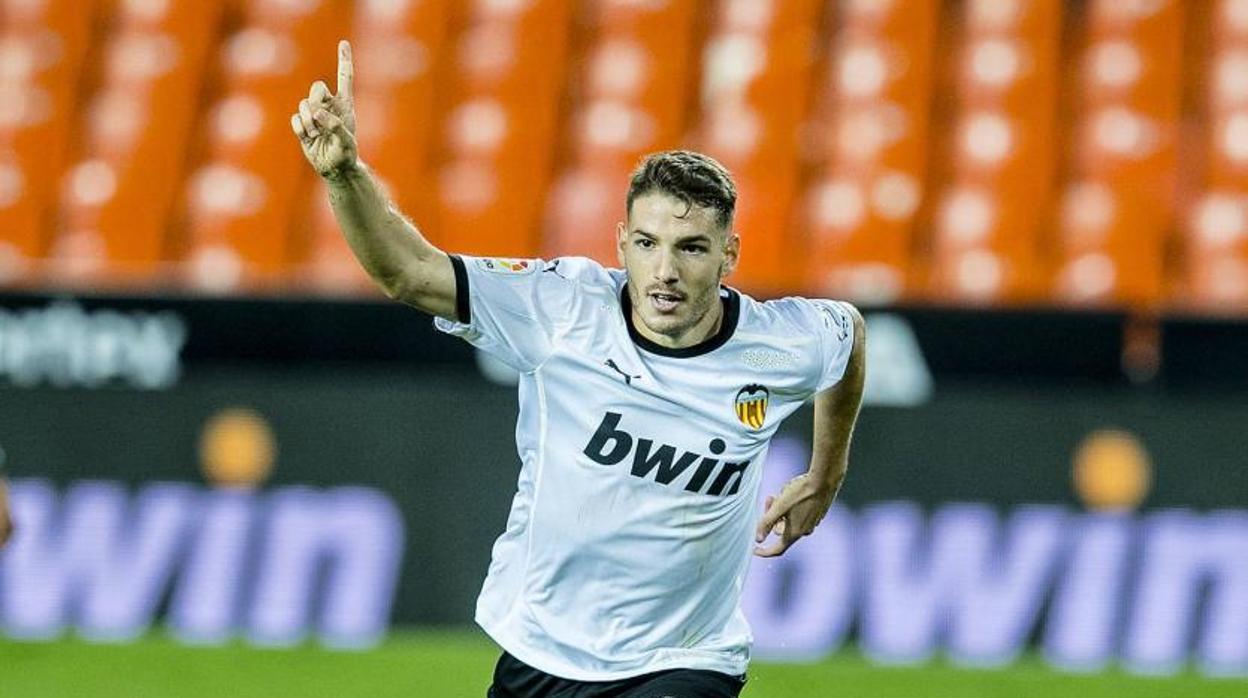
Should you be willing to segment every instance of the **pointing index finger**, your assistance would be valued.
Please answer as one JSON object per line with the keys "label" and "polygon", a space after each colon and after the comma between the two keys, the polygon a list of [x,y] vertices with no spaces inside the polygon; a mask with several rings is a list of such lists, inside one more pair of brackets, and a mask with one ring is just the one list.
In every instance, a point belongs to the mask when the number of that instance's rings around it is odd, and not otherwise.
{"label": "pointing index finger", "polygon": [[353,66],[351,46],[347,40],[341,40],[338,45],[338,66],[337,89],[337,97],[349,102],[353,100]]}

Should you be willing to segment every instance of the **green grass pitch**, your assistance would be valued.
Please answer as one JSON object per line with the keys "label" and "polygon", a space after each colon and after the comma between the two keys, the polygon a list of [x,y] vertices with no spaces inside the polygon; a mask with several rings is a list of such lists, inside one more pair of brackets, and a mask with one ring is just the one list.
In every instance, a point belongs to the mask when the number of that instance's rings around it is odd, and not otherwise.
{"label": "green grass pitch", "polygon": [[[43,643],[19,643],[0,640],[0,698],[483,698],[497,650],[481,633],[470,631],[405,630],[394,633],[384,645],[366,652],[333,652],[313,646],[279,650],[260,650],[237,644],[220,647],[185,647],[157,634],[133,644],[93,645],[72,638]],[[1087,676],[1057,673],[1032,658],[1006,669],[961,669],[941,663],[905,668],[876,666],[853,653],[844,653],[818,663],[801,665],[753,664],[744,698],[918,698],[922,697],[1085,698],[1129,696],[1136,698],[1200,696],[1210,698],[1248,697],[1248,680],[1208,680],[1192,674],[1161,678],[1130,676],[1117,671]]]}

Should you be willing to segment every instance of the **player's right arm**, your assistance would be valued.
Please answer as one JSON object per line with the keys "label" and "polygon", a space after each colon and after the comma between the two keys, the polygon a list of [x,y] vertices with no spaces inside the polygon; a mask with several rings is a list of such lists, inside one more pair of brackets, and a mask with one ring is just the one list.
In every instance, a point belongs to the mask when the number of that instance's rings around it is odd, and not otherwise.
{"label": "player's right arm", "polygon": [[332,96],[323,81],[313,83],[308,98],[301,101],[297,113],[291,116],[291,124],[307,160],[327,184],[333,209],[342,232],[358,261],[388,296],[440,317],[456,321],[456,279],[450,257],[426,240],[415,226],[398,211],[365,165],[359,160],[355,137],[355,116],[353,104],[353,63],[349,42],[341,41],[338,48],[338,93]]}

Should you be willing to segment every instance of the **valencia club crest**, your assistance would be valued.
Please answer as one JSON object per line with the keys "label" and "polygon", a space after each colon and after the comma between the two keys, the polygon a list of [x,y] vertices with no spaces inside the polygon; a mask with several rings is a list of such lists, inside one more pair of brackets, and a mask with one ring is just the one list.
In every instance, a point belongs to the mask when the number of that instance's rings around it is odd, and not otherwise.
{"label": "valencia club crest", "polygon": [[769,399],[769,390],[764,386],[756,384],[749,384],[737,392],[735,400],[735,410],[739,421],[754,430],[760,429],[764,426]]}

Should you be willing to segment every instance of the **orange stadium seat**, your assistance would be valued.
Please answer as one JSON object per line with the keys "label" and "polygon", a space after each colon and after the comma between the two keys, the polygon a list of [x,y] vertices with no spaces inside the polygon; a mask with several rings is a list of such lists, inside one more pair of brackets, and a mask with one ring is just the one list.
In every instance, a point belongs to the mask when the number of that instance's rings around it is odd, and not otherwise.
{"label": "orange stadium seat", "polygon": [[207,55],[221,16],[221,6],[215,3],[195,3],[172,6],[131,1],[119,3],[113,25],[118,29],[104,40],[100,90],[89,99],[82,128],[81,151],[63,177],[55,237],[49,252],[49,272],[59,281],[78,283],[115,283],[152,277],[162,271],[169,252],[167,234],[177,183],[180,179]]}
{"label": "orange stadium seat", "polygon": [[453,58],[449,65],[454,78],[444,85],[453,104],[484,94],[494,95],[505,102],[541,104],[546,96],[561,89],[564,77],[562,66],[569,47],[572,9],[571,0],[530,0],[526,2],[498,2],[491,0],[472,0],[455,5],[452,21],[456,32]]}
{"label": "orange stadium seat", "polygon": [[1053,280],[1056,297],[1064,302],[1080,305],[1152,304],[1158,300],[1161,289],[1162,247],[1158,238],[1158,207],[1148,193],[1128,187],[1116,186],[1104,179],[1088,179],[1080,182],[1068,182],[1059,205],[1059,237],[1054,241],[1060,251],[1060,265]]}
{"label": "orange stadium seat", "polygon": [[742,240],[743,257],[732,281],[755,293],[777,294],[791,285],[799,239],[789,225],[790,211],[797,189],[799,170],[799,131],[806,114],[817,39],[822,18],[821,3],[810,1],[770,4],[733,0],[718,4],[705,50],[699,114],[693,129],[694,146],[718,158],[736,175],[740,202],[735,227]]}
{"label": "orange stadium seat", "polygon": [[840,7],[837,23],[841,30],[831,34],[830,58],[818,76],[810,153],[814,174],[805,183],[798,215],[808,251],[805,278],[809,287],[817,293],[848,297],[864,303],[886,303],[900,298],[907,288],[915,217],[923,195],[929,98],[932,86],[932,50],[937,24],[937,4],[892,2],[849,2]]}
{"label": "orange stadium seat", "polygon": [[964,16],[947,28],[951,79],[947,112],[934,131],[947,134],[933,164],[931,232],[927,294],[942,301],[977,303],[1032,300],[1040,293],[1037,240],[1043,212],[1049,208],[1057,151],[1054,147],[1057,100],[1061,2],[1053,0],[1026,3],[972,0],[960,6]]}
{"label": "orange stadium seat", "polygon": [[785,0],[214,0],[206,3],[133,0],[0,0],[0,157],[0,284],[144,284],[167,277],[218,293],[288,286],[331,292],[376,292],[342,239],[324,193],[289,132],[288,116],[317,77],[333,86],[336,40],[352,38],[357,66],[356,98],[362,154],[399,205],[434,243],[457,252],[519,256],[582,254],[616,265],[614,223],[623,217],[628,176],[643,153],[680,146],[705,150],[732,169],[740,190],[736,227],[744,242],[743,262],[730,282],[765,296],[799,290],[881,304],[910,298],[962,303],[1156,306],[1169,295],[1177,306],[1219,312],[1248,308],[1248,66],[1248,1],[952,0],[942,2]]}
{"label": "orange stadium seat", "polygon": [[113,0],[109,4],[112,8],[110,22],[113,32],[120,34],[130,32],[163,34],[184,46],[188,56],[206,56],[207,49],[219,39],[219,23],[225,14],[225,4],[218,0],[202,3],[154,2],[150,0]]}
{"label": "orange stadium seat", "polygon": [[695,37],[696,6],[692,0],[672,0],[660,3],[637,3],[626,0],[600,0],[594,3],[590,19],[582,30],[585,47],[579,62],[583,67],[572,88],[577,91],[582,109],[601,102],[628,104],[644,112],[653,121],[651,143],[644,140],[631,148],[636,153],[645,152],[657,143],[675,143],[684,124],[686,107],[682,98],[692,85],[693,70],[697,59]]}
{"label": "orange stadium seat", "polygon": [[532,256],[538,253],[537,227],[541,195],[545,190],[552,165],[552,152],[570,33],[572,4],[567,0],[537,0],[527,3],[503,3],[482,0],[457,6],[438,111],[437,152],[431,186],[436,198],[433,236],[449,249],[475,254]]}
{"label": "orange stadium seat", "polygon": [[313,75],[333,83],[337,39],[348,19],[348,3],[326,0],[295,3],[265,0],[246,4],[242,24],[222,45],[219,90],[202,124],[203,141],[198,160],[185,185],[180,255],[188,263],[186,281],[196,288],[217,292],[246,288],[266,288],[281,283],[301,251],[308,246],[306,231],[295,224],[305,218],[306,188],[313,178],[290,131],[289,116],[306,93]]}
{"label": "orange stadium seat", "polygon": [[619,266],[616,242],[617,234],[616,224],[625,218],[625,199],[632,167],[604,168],[581,167],[563,170],[551,185],[545,210],[543,252],[546,257],[573,255],[590,257],[607,266]]}
{"label": "orange stadium seat", "polygon": [[1080,73],[1071,131],[1075,137],[1066,173],[1058,235],[1054,238],[1057,266],[1053,289],[1058,299],[1068,303],[1152,305],[1158,301],[1162,290],[1165,235],[1175,212],[1175,181],[1180,98],[1182,3],[1171,0],[1143,3],[1096,1],[1087,7],[1081,47],[1075,56]]}
{"label": "orange stadium seat", "polygon": [[1198,173],[1201,186],[1211,189],[1227,188],[1242,189],[1248,184],[1248,83],[1244,77],[1248,68],[1248,20],[1236,2],[1211,3],[1215,9],[1208,20],[1211,24],[1207,69],[1209,74],[1196,77],[1196,83],[1205,86],[1200,96],[1204,109],[1201,133],[1204,139],[1198,146],[1204,156],[1205,171]]}
{"label": "orange stadium seat", "polygon": [[55,199],[56,182],[68,152],[73,112],[79,97],[75,89],[79,83],[95,17],[96,3],[77,0],[48,0],[44,2],[3,1],[0,7],[0,87],[6,95],[0,113],[0,214],[5,222],[0,228],[0,284],[31,280],[48,245],[47,224]]}
{"label": "orange stadium seat", "polygon": [[739,264],[729,282],[750,292],[766,296],[782,294],[793,287],[795,273],[803,269],[799,239],[789,224],[798,193],[799,169],[796,160],[757,158],[751,161],[739,163],[732,167],[739,197],[733,228],[740,237],[742,251]]}
{"label": "orange stadium seat", "polygon": [[299,67],[320,67],[327,64],[332,67],[333,60],[326,61],[321,55],[327,53],[332,60],[335,54],[332,49],[342,37],[344,27],[350,26],[352,3],[341,0],[246,0],[240,4],[243,10],[242,20],[247,27],[265,29],[286,37],[302,50],[298,53]]}
{"label": "orange stadium seat", "polygon": [[1241,313],[1248,308],[1248,193],[1241,189],[1235,191],[1229,190],[1206,192],[1193,206],[1184,227],[1185,241],[1183,279],[1186,296],[1182,304],[1203,310],[1224,313]]}
{"label": "orange stadium seat", "polygon": [[557,150],[561,157],[558,172],[546,196],[542,230],[542,249],[545,256],[584,255],[609,265],[617,265],[614,225],[625,216],[623,202],[630,172],[644,153],[677,147],[685,126],[688,92],[694,74],[696,6],[692,0],[640,3],[625,0],[598,0],[591,3],[577,28],[575,64],[580,67],[570,78],[568,115]]}
{"label": "orange stadium seat", "polygon": [[42,254],[44,244],[41,222],[42,211],[30,188],[29,178],[21,160],[10,150],[0,150],[0,213],[5,223],[0,231],[0,287],[30,281],[33,277],[35,264]]}
{"label": "orange stadium seat", "polygon": [[[355,10],[352,39],[356,69],[355,94],[357,117],[357,134],[362,156],[379,178],[386,182],[397,205],[432,239],[434,233],[425,226],[436,213],[429,196],[432,127],[435,115],[435,67],[443,57],[451,7],[449,3],[411,0],[391,3],[360,3]],[[322,184],[311,188],[307,225],[310,235],[300,275],[302,281],[324,291],[376,289],[355,260],[338,227]]]}
{"label": "orange stadium seat", "polygon": [[446,115],[443,145],[445,156],[437,165],[432,185],[437,199],[437,237],[452,249],[512,256],[533,256],[537,251],[536,219],[553,143],[553,129],[526,121],[524,109],[499,101],[491,96],[482,96],[454,106]]}
{"label": "orange stadium seat", "polygon": [[190,265],[191,283],[206,290],[231,290],[239,286],[272,282],[282,273],[292,254],[289,229],[297,195],[309,175],[291,135],[288,115],[264,106],[264,102],[252,93],[237,92],[226,95],[210,108],[207,124],[210,158],[193,170],[186,184],[187,249],[184,254]]}
{"label": "orange stadium seat", "polygon": [[1248,311],[1248,78],[1248,7],[1242,2],[1223,1],[1210,3],[1191,20],[1192,30],[1205,38],[1203,53],[1192,63],[1196,71],[1190,75],[1191,83],[1200,86],[1196,100],[1199,139],[1191,146],[1196,164],[1187,174],[1192,181],[1193,196],[1179,230],[1182,236],[1176,282],[1179,306],[1220,313]]}
{"label": "orange stadium seat", "polygon": [[582,69],[571,78],[572,108],[568,126],[568,157],[583,166],[633,165],[642,153],[676,146],[685,126],[687,107],[685,97],[692,83],[696,53],[693,37],[695,13],[692,2],[684,1],[628,6],[618,1],[599,3],[580,33],[581,52],[574,60]]}

